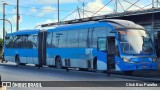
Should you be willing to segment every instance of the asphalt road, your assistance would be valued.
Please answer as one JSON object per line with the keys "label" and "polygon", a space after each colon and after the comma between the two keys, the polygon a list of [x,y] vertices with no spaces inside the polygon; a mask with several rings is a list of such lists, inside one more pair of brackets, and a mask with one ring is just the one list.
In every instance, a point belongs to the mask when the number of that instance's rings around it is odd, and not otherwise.
{"label": "asphalt road", "polygon": [[[160,71],[138,71],[133,73],[133,76],[128,76],[122,75],[124,74],[120,72],[116,73],[114,72],[110,75],[112,76],[108,76],[104,73],[101,73],[89,72],[72,70],[68,72],[66,72],[66,70],[51,68],[46,67],[39,69],[36,67],[31,66],[33,65],[28,66],[24,66],[16,67],[16,63],[12,63],[8,62],[10,63],[0,63],[0,72],[2,81],[135,81],[152,80],[156,80],[160,81]],[[113,87],[78,87],[54,87],[52,88],[8,88],[8,90],[54,90],[64,89],[67,90],[76,90],[74,89],[83,90],[94,90],[98,89],[103,90],[107,89],[120,90],[124,90],[124,89],[128,90],[129,88],[130,87],[120,87],[122,88],[117,87],[111,88]],[[159,90],[159,87],[146,87],[140,88],[135,87],[129,89],[132,90],[136,89],[141,90],[149,90],[153,88],[153,90]]]}

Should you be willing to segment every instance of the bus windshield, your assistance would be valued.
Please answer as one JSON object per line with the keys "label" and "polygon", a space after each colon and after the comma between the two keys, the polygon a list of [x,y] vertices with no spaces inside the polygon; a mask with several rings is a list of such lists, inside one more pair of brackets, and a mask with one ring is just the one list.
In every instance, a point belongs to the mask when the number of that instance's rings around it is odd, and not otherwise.
{"label": "bus windshield", "polygon": [[122,52],[122,53],[127,54],[152,54],[154,51],[153,45],[150,37],[148,33],[144,30],[133,29],[129,29],[127,30],[120,30],[118,34],[120,35],[118,35],[119,37],[120,45]]}

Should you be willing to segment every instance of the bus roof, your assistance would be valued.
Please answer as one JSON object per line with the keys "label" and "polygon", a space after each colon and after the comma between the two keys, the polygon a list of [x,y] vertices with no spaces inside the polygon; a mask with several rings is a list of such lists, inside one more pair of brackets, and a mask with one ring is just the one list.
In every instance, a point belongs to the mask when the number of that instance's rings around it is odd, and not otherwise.
{"label": "bus roof", "polygon": [[146,29],[144,27],[131,21],[118,19],[105,19],[107,20],[102,20],[100,21],[109,23],[118,29],[119,28],[133,28],[142,29]]}
{"label": "bus roof", "polygon": [[126,20],[114,19],[105,19],[107,20],[95,21],[85,22],[81,23],[71,24],[67,24],[59,26],[56,27],[52,29],[48,29],[48,32],[51,32],[53,30],[62,30],[71,29],[75,29],[80,28],[78,29],[83,28],[88,28],[93,27],[104,26],[108,25],[114,27],[112,28],[117,29],[121,28],[119,29],[126,28],[143,29],[145,28],[140,25],[134,23],[134,22]]}
{"label": "bus roof", "polygon": [[52,29],[48,29],[48,32],[55,30],[71,30],[79,28],[78,29],[88,28],[102,26],[106,26],[106,23],[102,22],[90,21],[91,22],[87,22],[72,24],[67,24],[59,26],[56,27]]}
{"label": "bus roof", "polygon": [[[114,19],[106,19],[104,20],[96,21],[92,21],[80,23],[71,24],[67,24],[55,27],[56,28],[49,29],[46,31],[50,32],[60,30],[71,30],[75,29],[79,28],[77,29],[89,28],[96,27],[107,26],[107,25],[111,27],[113,29],[120,29],[124,28],[122,29],[126,28],[143,29],[145,28],[140,25],[134,23],[134,22],[126,20]],[[34,30],[34,29],[32,30],[23,30],[12,33],[7,34],[6,36],[22,35],[27,34],[35,34],[41,31],[38,29]]]}
{"label": "bus roof", "polygon": [[41,30],[37,29],[35,30],[23,30],[11,33],[6,34],[6,36],[13,36],[18,35],[31,34],[35,34],[39,32]]}

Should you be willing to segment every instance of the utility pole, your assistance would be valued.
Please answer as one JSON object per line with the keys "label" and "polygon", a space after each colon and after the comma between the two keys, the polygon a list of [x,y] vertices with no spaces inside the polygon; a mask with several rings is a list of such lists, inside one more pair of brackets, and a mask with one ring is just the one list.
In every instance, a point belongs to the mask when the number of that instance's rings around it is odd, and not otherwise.
{"label": "utility pole", "polygon": [[[59,23],[59,0],[58,1],[58,23]],[[59,25],[59,24],[58,24],[58,25]]]}
{"label": "utility pole", "polygon": [[5,5],[7,5],[7,3],[3,3],[3,43],[5,39]]}
{"label": "utility pole", "polygon": [[84,17],[84,7],[85,5],[83,1],[83,3],[83,19]]}
{"label": "utility pole", "polygon": [[84,9],[85,3],[79,0],[76,0],[81,3],[83,8],[83,19],[84,17]]}
{"label": "utility pole", "polygon": [[79,7],[77,6],[78,13],[79,17],[79,19],[81,19],[80,10],[79,12]]}
{"label": "utility pole", "polygon": [[19,18],[20,20],[19,11],[19,0],[17,0],[17,20],[16,27],[16,31],[20,30],[19,29]]}
{"label": "utility pole", "polygon": [[154,8],[154,2],[155,4],[154,0],[152,0],[152,8]]}
{"label": "utility pole", "polygon": [[115,0],[115,11],[117,14],[117,4],[118,4],[117,0]]}
{"label": "utility pole", "polygon": [[159,5],[159,0],[156,1],[157,5],[157,9]]}

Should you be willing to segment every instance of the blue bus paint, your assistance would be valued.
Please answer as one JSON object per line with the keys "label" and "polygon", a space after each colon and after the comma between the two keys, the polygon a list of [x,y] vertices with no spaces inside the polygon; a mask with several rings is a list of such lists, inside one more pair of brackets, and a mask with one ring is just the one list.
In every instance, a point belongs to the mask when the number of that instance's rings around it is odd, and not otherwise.
{"label": "blue bus paint", "polygon": [[[151,51],[149,51],[153,53],[146,54],[147,50],[146,52],[142,50],[142,54],[141,52],[137,54],[128,54],[134,52],[140,52],[138,51],[132,50],[134,51],[125,51],[130,53],[123,53],[127,46],[133,49],[134,48],[132,44],[129,40],[131,37],[129,39],[125,39],[129,41],[122,42],[122,37],[127,37],[127,33],[131,32],[136,33],[138,33],[133,31],[135,30],[134,29],[141,32],[147,35],[141,37],[141,39],[146,40],[148,40],[147,44],[144,44],[144,46],[148,47],[148,45],[153,46],[150,42],[149,36],[145,33],[144,32],[146,31],[140,26],[138,26],[132,22],[124,21],[123,19],[124,24],[122,24],[113,20],[110,21],[96,21],[77,24],[67,25],[55,27],[56,28],[46,30],[47,35],[43,35],[44,32],[39,30],[30,31],[30,30],[25,31],[21,31],[10,34],[5,35],[9,37],[11,36],[22,35],[34,35],[34,34],[38,35],[38,39],[43,42],[38,44],[38,48],[33,48],[29,49],[25,48],[21,49],[17,48],[13,48],[9,49],[5,47],[5,49],[4,53],[5,57],[10,56],[15,58],[16,54],[17,54],[21,57],[26,57],[25,61],[21,60],[22,63],[26,63],[39,64],[39,58],[40,58],[46,62],[41,64],[43,65],[52,66],[56,66],[56,61],[57,57],[60,57],[62,66],[65,67],[85,68],[93,70],[109,70],[113,69],[116,71],[129,71],[134,70],[153,69],[157,69],[157,63],[155,60],[156,56],[155,49],[151,46]],[[74,36],[78,36],[77,43],[75,44],[74,42],[72,48],[72,43],[67,43],[73,41],[69,40],[70,36],[69,33],[72,31],[79,32]],[[85,38],[83,37],[85,41],[86,42],[80,42],[80,35],[83,35],[86,34]],[[103,37],[103,33],[98,33],[103,30],[106,31],[106,35],[104,36]],[[98,43],[98,37],[102,38],[102,41],[100,41],[99,40],[100,44]],[[109,40],[113,40],[114,38],[114,42],[108,42]],[[101,51],[101,49],[105,48],[106,47],[105,51]],[[109,47],[113,48],[113,50],[109,50],[108,47]],[[126,46],[122,48],[123,42]],[[42,33],[42,36],[40,37],[39,33]],[[83,43],[85,43],[84,46],[80,46]],[[115,49],[111,46],[115,45]],[[38,52],[46,52],[42,54]],[[98,45],[101,45],[99,50]],[[15,62],[15,60],[8,60],[11,61]],[[83,31],[87,33],[83,33],[80,31]],[[64,39],[63,43],[60,41]],[[106,43],[106,46],[104,47],[104,43]],[[125,33],[121,33],[121,29],[123,32]],[[94,43],[96,43],[96,46],[94,46]],[[74,46],[74,44],[78,45],[78,46]],[[95,33],[96,30],[100,30],[98,31]],[[131,26],[126,26],[128,25],[133,25]],[[95,36],[93,35],[98,35],[94,38]],[[45,37],[45,40],[42,39]],[[94,41],[95,38],[97,41]],[[74,39],[74,37],[72,38],[70,39]],[[43,55],[45,54],[46,56]]]}
{"label": "blue bus paint", "polygon": [[[47,48],[47,54],[46,52],[47,56],[47,57],[52,58],[53,56],[53,59],[58,55],[62,56],[64,58],[71,58],[76,59],[77,58],[81,59],[85,59],[86,57],[85,53],[87,52],[85,52],[86,48],[53,48],[55,49],[51,48]],[[99,55],[99,59],[102,61],[106,63],[106,56],[103,54],[107,54],[104,52],[97,51],[94,47],[92,51],[93,53],[93,57],[97,56],[97,53]]]}
{"label": "blue bus paint", "polygon": [[132,61],[136,63],[128,63],[124,62],[122,58],[115,56],[116,62],[117,71],[121,71],[132,70],[137,70],[150,69],[150,70],[153,69],[157,69],[157,62],[153,62],[150,60],[147,59],[152,59],[150,58],[146,58],[143,60],[147,60],[145,61],[147,63],[142,63],[142,58],[134,58],[139,62],[134,61]]}

